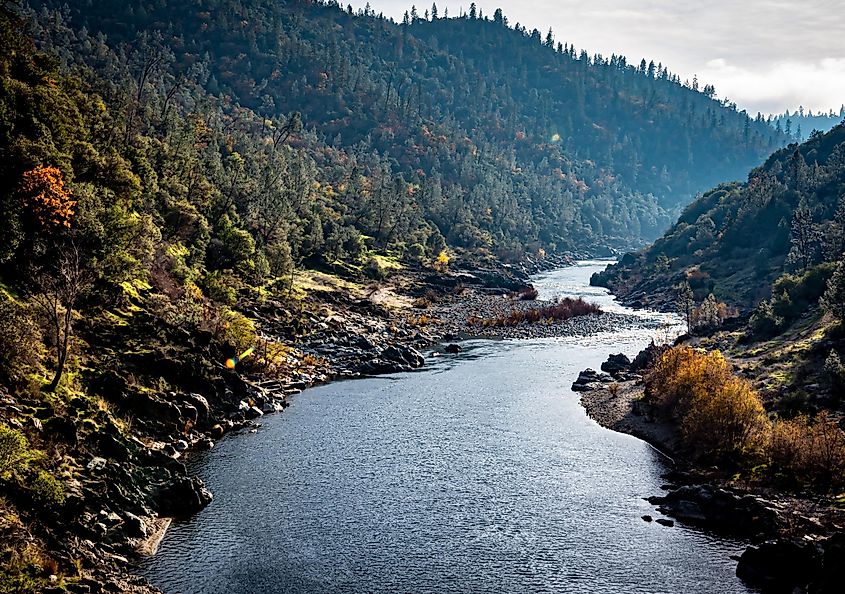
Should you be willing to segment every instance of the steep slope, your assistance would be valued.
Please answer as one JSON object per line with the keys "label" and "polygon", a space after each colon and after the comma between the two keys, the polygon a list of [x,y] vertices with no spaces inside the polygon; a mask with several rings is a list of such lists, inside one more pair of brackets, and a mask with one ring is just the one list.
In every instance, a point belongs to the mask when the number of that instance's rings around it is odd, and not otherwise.
{"label": "steep slope", "polygon": [[622,297],[652,301],[673,301],[673,286],[687,279],[699,300],[711,292],[718,298],[749,308],[771,294],[773,281],[785,272],[805,273],[821,263],[840,260],[843,252],[843,227],[845,223],[845,123],[825,134],[818,133],[801,145],[792,145],[775,153],[762,165],[751,172],[747,182],[722,185],[706,193],[687,208],[673,227],[650,247],[639,253],[626,255],[620,262],[594,278],[594,282],[609,287]]}
{"label": "steep slope", "polygon": [[[391,168],[418,190],[413,200],[422,215],[452,246],[515,253],[529,249],[570,249],[600,243],[621,244],[655,237],[696,191],[738,176],[786,140],[785,136],[704,94],[685,87],[665,69],[652,65],[629,66],[624,58],[577,55],[574,48],[541,41],[539,33],[508,28],[502,19],[414,19],[401,26],[370,13],[353,15],[332,3],[211,0],[188,2],[130,0],[71,7],[64,14],[72,35],[38,35],[71,61],[81,61],[102,71],[104,46],[129,61],[133,78],[159,57],[149,76],[161,79],[162,90],[178,75],[182,84],[269,118],[297,112],[321,144],[353,155],[387,155]],[[63,7],[63,2],[36,0],[35,7]],[[54,17],[41,17],[48,30]]]}

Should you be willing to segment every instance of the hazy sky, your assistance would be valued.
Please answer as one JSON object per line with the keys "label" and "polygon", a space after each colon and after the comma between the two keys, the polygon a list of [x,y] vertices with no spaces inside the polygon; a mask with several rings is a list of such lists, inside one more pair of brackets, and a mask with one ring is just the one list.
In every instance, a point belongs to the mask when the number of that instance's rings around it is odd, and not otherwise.
{"label": "hazy sky", "polygon": [[[727,97],[749,112],[773,113],[804,106],[813,110],[839,108],[845,101],[845,0],[696,0],[539,0],[531,2],[514,0],[479,0],[475,3],[489,16],[500,6],[512,25],[518,22],[529,29],[538,28],[544,35],[551,25],[557,40],[575,44],[576,48],[608,56],[613,53],[624,54],[632,63],[644,58],[662,62],[684,79],[697,74],[701,84],[714,84],[719,97]],[[373,9],[400,20],[404,12],[415,2],[420,13],[431,6],[430,0],[369,0]],[[440,14],[447,5],[451,17],[468,8],[470,2],[437,1]],[[365,0],[353,3],[356,8],[365,5]]]}

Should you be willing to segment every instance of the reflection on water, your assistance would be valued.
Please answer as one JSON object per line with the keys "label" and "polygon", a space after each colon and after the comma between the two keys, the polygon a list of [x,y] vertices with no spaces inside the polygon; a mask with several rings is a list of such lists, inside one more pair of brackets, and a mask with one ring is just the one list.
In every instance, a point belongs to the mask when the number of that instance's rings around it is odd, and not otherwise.
{"label": "reflection on water", "polygon": [[[586,338],[527,341],[467,341],[464,354],[433,359],[425,372],[332,384],[303,392],[283,414],[266,418],[258,433],[225,438],[212,452],[195,456],[193,466],[216,495],[212,505],[191,520],[175,524],[143,571],[153,583],[170,593],[479,592],[699,592],[726,593],[747,591],[735,577],[730,556],[742,550],[740,543],[716,539],[680,526],[669,528],[640,519],[655,510],[641,498],[659,492],[663,462],[653,450],[637,439],[602,429],[586,417],[569,386],[582,368],[597,368],[611,350],[632,355],[654,337],[642,330]],[[542,296],[580,294],[606,307],[624,310],[601,290],[585,286],[590,274],[602,265],[592,263],[542,275],[536,282]]]}

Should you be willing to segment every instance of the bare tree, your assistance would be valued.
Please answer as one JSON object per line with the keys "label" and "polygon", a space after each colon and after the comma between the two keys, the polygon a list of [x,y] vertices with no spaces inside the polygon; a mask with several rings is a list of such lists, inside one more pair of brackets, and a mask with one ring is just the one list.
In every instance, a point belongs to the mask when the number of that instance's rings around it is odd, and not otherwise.
{"label": "bare tree", "polygon": [[74,309],[81,294],[90,286],[92,279],[91,271],[83,263],[77,246],[72,242],[60,248],[61,252],[55,264],[50,267],[37,270],[33,276],[32,300],[45,316],[50,328],[56,351],[56,367],[54,377],[48,389],[53,392],[60,382],[67,361],[73,326]]}

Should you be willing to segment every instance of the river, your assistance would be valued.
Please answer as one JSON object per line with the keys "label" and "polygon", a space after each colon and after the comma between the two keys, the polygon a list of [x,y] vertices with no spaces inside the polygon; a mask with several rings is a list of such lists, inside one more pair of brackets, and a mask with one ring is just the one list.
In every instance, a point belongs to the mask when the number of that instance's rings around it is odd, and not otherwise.
{"label": "river", "polygon": [[[466,341],[461,355],[430,358],[424,371],[336,383],[302,392],[284,413],[264,418],[258,432],[226,437],[210,452],[194,455],[190,464],[216,495],[211,505],[188,521],[173,523],[158,551],[141,569],[151,582],[168,594],[509,592],[679,593],[736,593],[749,591],[735,576],[731,556],[742,552],[744,545],[679,525],[668,527],[641,520],[643,514],[660,515],[642,498],[659,493],[666,461],[641,440],[601,428],[587,417],[570,387],[581,369],[599,366],[611,351],[634,354],[654,338],[665,338],[678,330],[677,320],[671,315],[643,312],[636,315],[667,323],[665,330],[639,329],[589,337],[515,341]],[[588,287],[589,276],[605,264],[585,262],[536,277],[540,297],[582,295],[607,309],[628,312],[601,289]]]}

